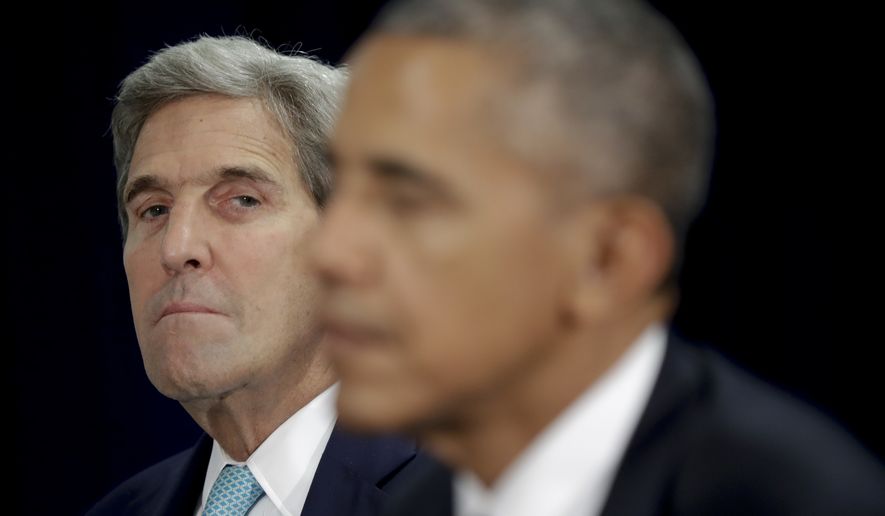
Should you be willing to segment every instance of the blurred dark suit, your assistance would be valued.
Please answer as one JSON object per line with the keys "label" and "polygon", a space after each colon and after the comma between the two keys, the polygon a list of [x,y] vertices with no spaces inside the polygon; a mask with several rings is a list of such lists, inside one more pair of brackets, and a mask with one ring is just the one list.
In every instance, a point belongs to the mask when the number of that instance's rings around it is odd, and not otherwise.
{"label": "blurred dark suit", "polygon": [[[617,473],[601,516],[691,515],[794,515],[798,516],[833,515],[885,515],[885,469],[840,428],[810,408],[741,371],[709,351],[699,349],[670,336],[662,368],[651,397]],[[392,504],[387,516],[447,516],[452,514],[452,472],[439,464],[427,465]]]}

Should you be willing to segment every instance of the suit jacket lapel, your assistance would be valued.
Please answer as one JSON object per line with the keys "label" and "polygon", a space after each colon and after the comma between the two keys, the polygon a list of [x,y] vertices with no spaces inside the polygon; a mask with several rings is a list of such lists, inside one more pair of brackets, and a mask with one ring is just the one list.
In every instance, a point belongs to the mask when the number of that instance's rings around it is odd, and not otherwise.
{"label": "suit jacket lapel", "polygon": [[695,438],[688,424],[694,400],[703,393],[706,380],[700,356],[671,334],[660,373],[647,405],[618,470],[601,516],[661,514],[666,514],[668,488],[674,479],[668,477],[668,473],[673,471],[670,462],[673,456],[672,451]]}
{"label": "suit jacket lapel", "polygon": [[402,469],[412,461],[416,454],[416,446],[412,443],[392,438],[364,437],[354,436],[342,431],[337,426],[333,431],[319,464],[304,505],[302,516],[373,516],[377,514],[387,496],[384,490]]}
{"label": "suit jacket lapel", "polygon": [[134,514],[173,516],[192,516],[202,491],[207,466],[212,447],[212,439],[204,433],[193,448],[186,452],[180,467],[172,470],[168,476],[162,480],[157,489],[143,492],[130,503]]}
{"label": "suit jacket lapel", "polygon": [[385,516],[451,516],[453,512],[453,474],[446,466],[425,455],[419,455],[410,467],[413,471],[404,480],[402,488],[391,500],[388,511],[381,513]]}
{"label": "suit jacket lapel", "polygon": [[[358,437],[343,432],[335,427],[316,471],[301,516],[376,516],[387,496],[384,490],[401,480],[395,476],[416,457],[416,445],[399,439]],[[152,489],[141,492],[131,502],[132,514],[164,516],[192,516],[201,495],[213,440],[205,433],[193,448],[188,450],[175,468]]]}

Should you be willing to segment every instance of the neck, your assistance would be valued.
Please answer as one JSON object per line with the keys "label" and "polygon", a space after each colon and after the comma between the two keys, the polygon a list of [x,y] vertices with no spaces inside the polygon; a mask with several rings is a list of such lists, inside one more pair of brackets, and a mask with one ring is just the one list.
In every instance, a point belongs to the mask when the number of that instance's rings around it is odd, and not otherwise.
{"label": "neck", "polygon": [[619,323],[616,327],[586,331],[562,339],[547,356],[535,361],[531,369],[518,376],[518,380],[500,388],[465,408],[444,424],[419,431],[419,439],[445,462],[459,469],[471,470],[486,486],[492,486],[506,469],[556,417],[583,393],[616,362],[648,326],[662,320],[669,309],[669,302],[661,301]]}
{"label": "neck", "polygon": [[318,359],[307,367],[304,373],[289,381],[271,380],[261,383],[254,383],[216,397],[199,399],[181,403],[185,409],[204,431],[217,441],[228,455],[238,461],[244,461],[284,422],[334,383],[335,377],[331,367],[324,360]]}

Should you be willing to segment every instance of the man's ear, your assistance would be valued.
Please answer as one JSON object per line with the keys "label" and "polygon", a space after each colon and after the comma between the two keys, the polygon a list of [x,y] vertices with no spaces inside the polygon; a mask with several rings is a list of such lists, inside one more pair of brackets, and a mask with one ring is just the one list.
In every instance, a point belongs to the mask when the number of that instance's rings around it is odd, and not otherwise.
{"label": "man's ear", "polygon": [[640,305],[654,296],[674,265],[675,239],[672,229],[663,211],[653,202],[642,197],[630,195],[590,200],[570,214],[569,222],[565,225],[569,260],[574,269],[570,304],[577,319],[592,323],[608,320]]}

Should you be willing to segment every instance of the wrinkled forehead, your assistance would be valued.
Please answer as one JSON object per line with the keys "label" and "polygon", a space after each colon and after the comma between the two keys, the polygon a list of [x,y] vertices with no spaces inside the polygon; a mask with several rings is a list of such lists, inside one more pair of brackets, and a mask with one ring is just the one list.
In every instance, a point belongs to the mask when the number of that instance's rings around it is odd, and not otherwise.
{"label": "wrinkled forehead", "polygon": [[282,127],[261,99],[250,97],[231,97],[223,95],[206,93],[189,95],[166,102],[154,109],[146,119],[139,133],[139,140],[147,133],[160,129],[168,133],[173,132],[183,133],[207,127],[211,129],[231,130],[239,133],[260,131],[264,134],[284,139],[285,135]]}
{"label": "wrinkled forehead", "polygon": [[136,141],[130,168],[130,178],[140,172],[158,173],[173,163],[178,165],[211,166],[230,161],[253,162],[272,171],[279,169],[288,169],[293,162],[293,144],[277,121],[257,98],[233,98],[216,95],[197,95],[173,101],[154,111],[146,120]]}

